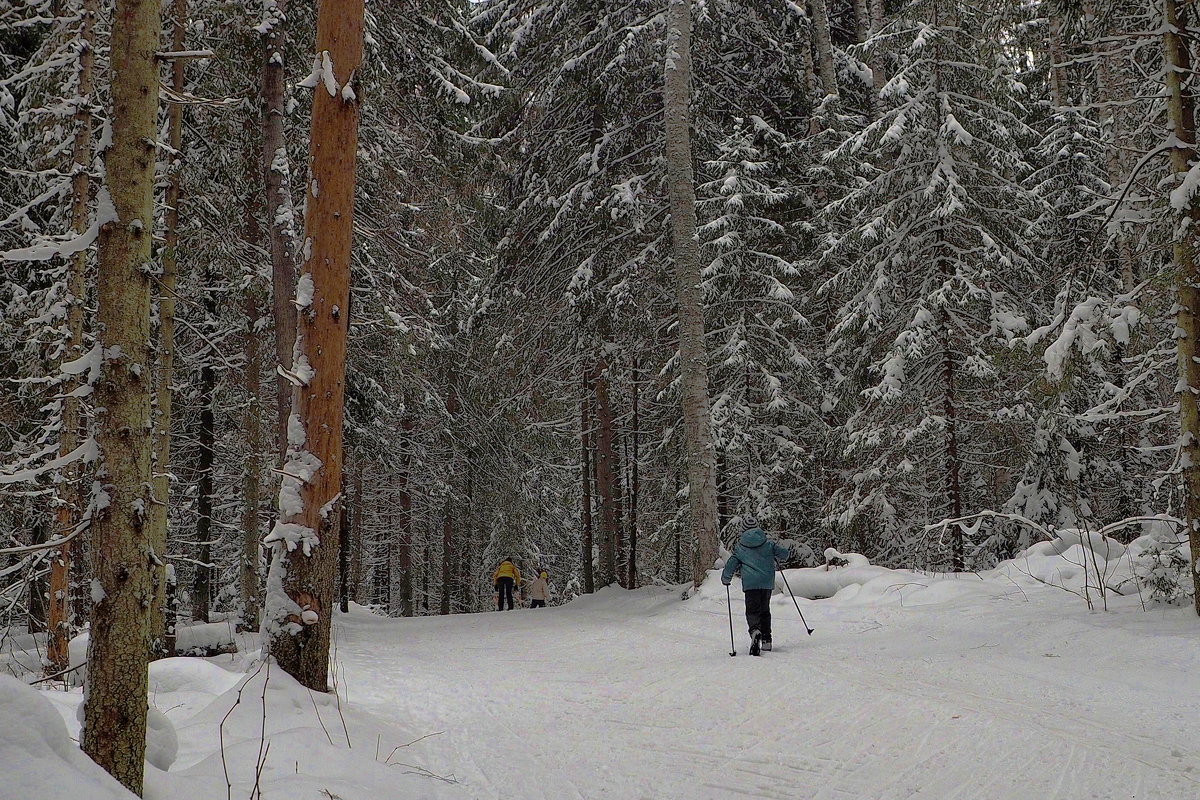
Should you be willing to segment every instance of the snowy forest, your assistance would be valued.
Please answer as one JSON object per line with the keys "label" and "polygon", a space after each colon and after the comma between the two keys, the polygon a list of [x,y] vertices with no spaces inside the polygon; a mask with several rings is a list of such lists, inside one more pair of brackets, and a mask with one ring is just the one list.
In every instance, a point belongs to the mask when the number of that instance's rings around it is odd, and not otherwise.
{"label": "snowy forest", "polygon": [[[1136,594],[1138,609],[1163,609],[1194,644],[1200,604],[1200,374],[1200,155],[1196,146],[1200,2],[1174,0],[0,0],[0,672],[78,692],[81,750],[136,795],[191,799],[145,777],[161,715],[146,706],[158,663],[258,654],[322,699],[338,681],[336,616],[434,617],[495,610],[493,570],[504,558],[553,584],[553,607],[646,588],[713,605],[718,650],[728,598],[711,572],[735,549],[747,518],[790,546],[787,593],[815,602],[846,587],[814,588],[809,571],[846,568],[934,578],[1002,572],[1030,593],[1058,581],[1005,567],[1030,554],[1081,553],[1081,581],[1062,602],[1094,609]],[[416,776],[449,792],[456,781],[421,767]],[[266,797],[255,760],[250,797]]]}

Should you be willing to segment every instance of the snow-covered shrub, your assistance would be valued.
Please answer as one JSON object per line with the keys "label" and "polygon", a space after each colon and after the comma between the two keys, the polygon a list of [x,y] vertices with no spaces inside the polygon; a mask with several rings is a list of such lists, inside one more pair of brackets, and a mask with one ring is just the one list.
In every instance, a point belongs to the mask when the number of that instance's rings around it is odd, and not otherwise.
{"label": "snow-covered shrub", "polygon": [[1156,530],[1132,542],[1130,549],[1133,554],[1134,574],[1138,582],[1149,594],[1149,600],[1159,603],[1182,605],[1191,602],[1194,586],[1189,573],[1189,561],[1186,549],[1186,538],[1172,531]]}

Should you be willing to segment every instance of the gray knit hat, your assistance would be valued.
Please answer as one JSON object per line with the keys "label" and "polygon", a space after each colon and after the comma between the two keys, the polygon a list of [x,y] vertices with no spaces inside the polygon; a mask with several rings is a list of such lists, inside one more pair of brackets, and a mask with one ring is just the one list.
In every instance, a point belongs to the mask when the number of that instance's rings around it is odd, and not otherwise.
{"label": "gray knit hat", "polygon": [[741,526],[744,531],[755,529],[759,527],[759,523],[755,516],[751,514],[744,514],[741,518]]}

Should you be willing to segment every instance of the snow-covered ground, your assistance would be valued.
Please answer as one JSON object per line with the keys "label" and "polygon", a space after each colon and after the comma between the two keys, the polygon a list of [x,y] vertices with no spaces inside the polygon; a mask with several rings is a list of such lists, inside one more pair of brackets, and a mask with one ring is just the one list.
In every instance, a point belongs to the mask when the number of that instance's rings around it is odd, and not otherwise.
{"label": "snow-covered ground", "polygon": [[[152,666],[152,704],[172,722],[179,741],[169,773],[150,771],[147,795],[152,800],[248,798],[260,762],[263,797],[296,800],[427,798],[617,799],[702,798],[1046,800],[1177,799],[1200,797],[1200,653],[1197,618],[1184,608],[1143,608],[1137,596],[1109,596],[1109,611],[1089,612],[1081,597],[1002,570],[979,578],[879,572],[828,600],[798,601],[815,633],[807,637],[790,598],[780,593],[773,602],[776,650],[759,658],[748,657],[736,580],[733,607],[738,657],[731,658],[724,588],[713,580],[686,602],[678,589],[607,590],[556,609],[389,620],[358,608],[338,619],[336,634],[339,698],[309,695],[276,670],[266,682],[266,753],[261,742],[265,670],[238,674],[253,665],[248,655],[162,661]],[[95,778],[62,753],[62,740],[39,763],[47,782],[74,771],[73,782]],[[0,774],[29,762],[30,742],[0,735]],[[8,693],[19,693],[27,719],[31,691],[10,680],[0,686],[0,728],[10,727]],[[74,734],[77,693],[46,692]],[[221,759],[220,724],[242,688],[242,701],[224,723],[225,759]],[[25,792],[12,800],[61,796]]]}

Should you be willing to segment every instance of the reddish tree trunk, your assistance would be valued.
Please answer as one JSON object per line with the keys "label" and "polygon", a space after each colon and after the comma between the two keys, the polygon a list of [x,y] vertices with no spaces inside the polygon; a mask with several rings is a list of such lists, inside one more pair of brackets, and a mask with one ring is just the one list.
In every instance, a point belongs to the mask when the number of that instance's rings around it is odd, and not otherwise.
{"label": "reddish tree trunk", "polygon": [[300,491],[301,509],[286,519],[293,527],[277,527],[275,562],[287,601],[275,597],[280,607],[273,609],[270,651],[283,669],[311,690],[327,691],[331,620],[338,539],[337,499],[342,486],[342,447],[353,211],[359,106],[351,86],[362,56],[364,0],[324,0],[319,5],[316,41],[317,64],[322,64],[313,99],[305,225],[303,274],[297,290],[298,324],[295,371],[300,382],[293,392],[296,436],[289,435],[289,472],[304,471],[298,478],[284,478]]}

